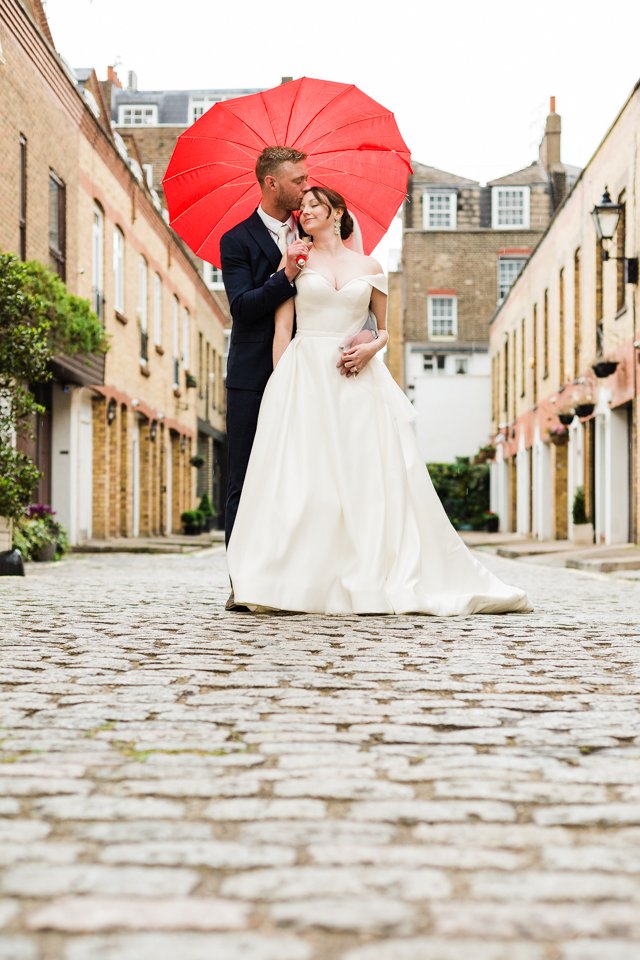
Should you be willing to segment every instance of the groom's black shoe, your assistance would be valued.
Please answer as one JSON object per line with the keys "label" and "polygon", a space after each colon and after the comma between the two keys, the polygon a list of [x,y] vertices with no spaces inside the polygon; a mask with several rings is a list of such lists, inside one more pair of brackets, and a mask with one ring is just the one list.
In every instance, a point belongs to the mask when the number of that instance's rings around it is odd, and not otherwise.
{"label": "groom's black shoe", "polygon": [[238,612],[249,612],[248,607],[235,603],[233,588],[225,605],[225,610],[229,611]]}

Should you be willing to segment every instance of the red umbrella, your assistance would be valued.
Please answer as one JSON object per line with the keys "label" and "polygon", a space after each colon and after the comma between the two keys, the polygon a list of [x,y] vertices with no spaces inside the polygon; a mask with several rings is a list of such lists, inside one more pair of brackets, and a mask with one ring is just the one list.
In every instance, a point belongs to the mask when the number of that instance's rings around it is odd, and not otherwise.
{"label": "red umbrella", "polygon": [[255,159],[266,146],[285,145],[308,153],[309,185],[318,184],[340,191],[356,216],[361,229],[365,252],[369,254],[385,233],[405,197],[410,167],[410,153],[400,134],[392,113],[350,84],[302,78],[260,93],[217,103],[178,138],[163,181],[172,226],[200,258],[220,266],[219,240],[227,230],[250,215],[260,202],[261,192],[255,177]]}

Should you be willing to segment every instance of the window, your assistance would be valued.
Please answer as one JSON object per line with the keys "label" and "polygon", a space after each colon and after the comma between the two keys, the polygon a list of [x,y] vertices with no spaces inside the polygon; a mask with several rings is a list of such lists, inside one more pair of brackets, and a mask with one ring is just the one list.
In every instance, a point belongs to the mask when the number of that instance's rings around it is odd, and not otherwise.
{"label": "window", "polygon": [[581,249],[579,248],[575,251],[574,258],[574,363],[573,370],[574,378],[578,377],[580,370],[581,338]]}
{"label": "window", "polygon": [[179,347],[179,303],[178,298],[174,295],[172,303],[172,339],[173,361],[173,385],[176,390],[179,385],[179,369],[180,361],[179,356],[180,352]]}
{"label": "window", "polygon": [[548,378],[549,374],[549,313],[548,290],[544,290],[543,311],[543,378]]}
{"label": "window", "polygon": [[468,373],[469,362],[468,358],[462,357],[455,357],[454,360],[454,373],[457,374],[464,375]]}
{"label": "window", "polygon": [[154,273],[153,298],[153,313],[154,343],[159,346],[162,342],[162,280],[158,273]]}
{"label": "window", "polygon": [[27,209],[27,141],[24,135],[20,135],[19,143],[20,151],[19,210],[19,232],[20,258],[26,260],[26,251]]}
{"label": "window", "polygon": [[143,255],[139,257],[138,304],[137,312],[140,328],[140,358],[143,363],[148,362],[148,267],[147,262]]}
{"label": "window", "polygon": [[529,222],[530,191],[528,187],[492,187],[492,228],[497,229],[529,229]]}
{"label": "window", "polygon": [[521,391],[520,396],[525,397],[526,379],[526,322],[524,318],[521,321],[520,344],[520,364],[521,368],[520,372],[521,380]]}
{"label": "window", "polygon": [[564,304],[565,296],[564,267],[559,272],[559,318],[558,341],[559,351],[558,355],[559,359],[559,379],[561,385],[569,378],[565,369],[565,321]]}
{"label": "window", "polygon": [[455,191],[433,189],[426,191],[423,195],[423,230],[451,230],[456,228],[457,220],[457,195]]}
{"label": "window", "polygon": [[452,296],[428,296],[428,326],[430,338],[446,337],[453,338],[457,335],[457,298]]}
{"label": "window", "polygon": [[94,202],[93,215],[92,238],[92,307],[99,319],[104,320],[104,268],[103,264],[104,252],[104,215],[100,205]]}
{"label": "window", "polygon": [[218,96],[204,96],[200,97],[191,97],[189,101],[189,124],[193,123],[197,120],[217,102],[220,102],[222,98]]}
{"label": "window", "polygon": [[114,284],[114,308],[120,315],[124,315],[125,311],[125,285],[124,262],[124,235],[121,229],[116,226],[114,230],[113,239],[113,262]]}
{"label": "window", "polygon": [[183,365],[186,372],[190,369],[190,315],[189,310],[185,307],[183,314],[182,348],[182,353]]}
{"label": "window", "polygon": [[506,257],[499,257],[498,262],[498,304],[504,300],[513,284],[519,275],[527,261],[526,258]]}
{"label": "window", "polygon": [[49,180],[49,257],[51,269],[64,280],[66,276],[66,211],[65,188],[64,184],[53,171],[50,171]]}
{"label": "window", "polygon": [[616,269],[617,273],[616,284],[617,293],[616,296],[616,313],[620,312],[625,308],[626,287],[625,264],[626,232],[626,215],[625,194],[623,192],[618,199],[621,209],[615,236],[616,250]]}
{"label": "window", "polygon": [[532,352],[530,361],[532,369],[532,399],[534,406],[537,402],[538,390],[537,376],[538,364],[538,321],[537,304],[533,304],[532,327]]}
{"label": "window", "polygon": [[118,112],[118,123],[122,126],[133,126],[156,125],[158,122],[158,109],[157,105],[145,104],[136,104],[134,105],[120,105]]}
{"label": "window", "polygon": [[442,373],[445,369],[446,355],[434,355],[425,353],[423,356],[423,371],[427,373]]}
{"label": "window", "polygon": [[204,262],[203,265],[203,278],[208,287],[212,289],[224,289],[222,270],[208,263]]}

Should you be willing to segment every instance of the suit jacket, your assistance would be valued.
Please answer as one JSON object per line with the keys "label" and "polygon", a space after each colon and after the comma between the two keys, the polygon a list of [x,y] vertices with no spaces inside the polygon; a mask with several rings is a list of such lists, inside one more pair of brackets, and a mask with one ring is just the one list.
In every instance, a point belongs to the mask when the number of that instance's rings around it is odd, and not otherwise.
{"label": "suit jacket", "polygon": [[227,367],[227,388],[263,391],[273,370],[272,347],[275,327],[274,318],[276,308],[296,293],[295,285],[289,282],[283,269],[277,270],[282,254],[257,211],[221,237],[221,263],[224,283],[233,319]]}

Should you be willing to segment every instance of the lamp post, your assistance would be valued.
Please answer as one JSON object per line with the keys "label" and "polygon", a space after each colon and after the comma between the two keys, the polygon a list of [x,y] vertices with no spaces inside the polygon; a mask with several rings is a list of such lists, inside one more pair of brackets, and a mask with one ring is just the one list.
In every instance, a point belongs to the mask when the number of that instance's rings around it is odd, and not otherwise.
{"label": "lamp post", "polygon": [[591,213],[601,248],[601,255],[603,260],[623,260],[625,269],[625,283],[638,284],[638,257],[629,258],[625,257],[612,257],[604,245],[605,241],[611,241],[616,233],[622,209],[622,205],[613,202],[606,186],[601,201],[595,205]]}

